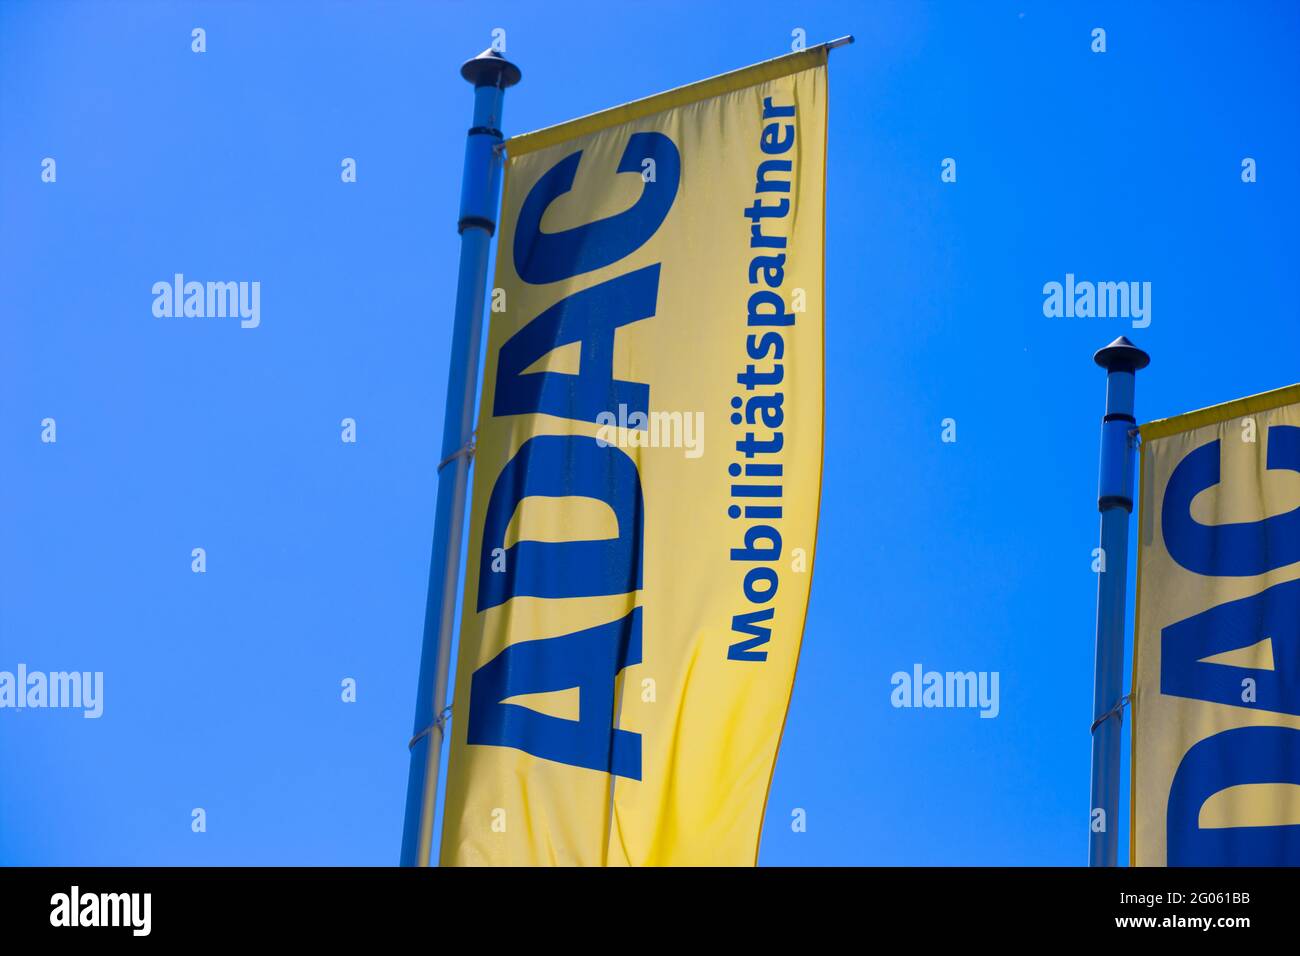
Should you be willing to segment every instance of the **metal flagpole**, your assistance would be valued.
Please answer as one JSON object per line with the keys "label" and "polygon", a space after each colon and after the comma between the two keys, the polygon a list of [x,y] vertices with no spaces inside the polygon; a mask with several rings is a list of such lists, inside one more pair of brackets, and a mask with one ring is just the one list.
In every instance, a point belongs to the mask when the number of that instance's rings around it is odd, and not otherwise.
{"label": "metal flagpole", "polygon": [[1150,357],[1122,335],[1093,356],[1096,363],[1107,370],[1106,406],[1101,435],[1098,500],[1101,521],[1096,630],[1092,740],[1089,866],[1116,866],[1118,846],[1117,831],[1123,698],[1122,688],[1129,515],[1132,510],[1133,461],[1136,446],[1135,373],[1149,364]]}
{"label": "metal flagpole", "polygon": [[500,129],[504,90],[521,81],[520,69],[490,48],[462,65],[461,75],[476,88],[473,121],[468,133],[463,174],[459,224],[461,248],[437,496],[436,516],[410,759],[401,859],[402,866],[429,866],[444,732],[451,642],[460,573],[460,559],[473,432],[474,411],[490,243],[495,229],[502,165],[499,144],[504,140]]}

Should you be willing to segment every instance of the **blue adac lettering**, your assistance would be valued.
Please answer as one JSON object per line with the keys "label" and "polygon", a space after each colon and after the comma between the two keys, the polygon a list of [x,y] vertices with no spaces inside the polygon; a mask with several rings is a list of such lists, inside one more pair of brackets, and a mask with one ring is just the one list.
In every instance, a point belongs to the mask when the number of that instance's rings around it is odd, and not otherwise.
{"label": "blue adac lettering", "polygon": [[[590,436],[539,435],[526,441],[498,476],[487,506],[481,546],[477,608],[480,612],[519,596],[566,598],[628,593],[641,589],[643,546],[643,497],[635,462],[622,450]],[[552,542],[521,540],[505,550],[505,570],[492,571],[493,550],[504,546],[506,531],[520,503],[529,496],[591,498],[606,503],[615,515],[618,531],[616,538]]]}
{"label": "blue adac lettering", "polygon": [[[1300,715],[1300,579],[1278,584],[1250,596],[1213,607],[1161,630],[1161,694],[1262,711]],[[1196,742],[1183,757],[1172,781],[1167,807],[1167,863],[1178,866],[1300,865],[1300,824],[1201,828],[1199,816],[1208,798],[1237,786],[1278,784],[1300,786],[1300,731],[1288,727],[1251,725],[1226,730]],[[1205,526],[1191,517],[1191,504],[1198,494],[1221,483],[1221,443],[1217,439],[1187,454],[1171,474],[1161,506],[1164,543],[1171,557],[1190,572],[1217,577],[1243,577],[1263,574],[1300,560],[1300,508],[1259,521]],[[1300,471],[1300,427],[1274,426],[1268,429],[1267,469]],[[1250,647],[1269,638],[1273,657],[1271,669],[1206,662],[1207,658]]]}
{"label": "blue adac lettering", "polygon": [[[577,292],[541,313],[505,342],[500,351],[493,412],[496,416],[540,413],[595,423],[603,412],[617,413],[621,404],[631,412],[649,413],[649,386],[645,383],[617,380],[612,377],[616,329],[655,315],[660,265],[656,263]],[[523,372],[553,349],[581,341],[579,373]]]}
{"label": "blue adac lettering", "polygon": [[[1220,483],[1220,440],[1215,440],[1187,454],[1176,467],[1168,482],[1161,508],[1164,542],[1169,554],[1183,567],[1195,573],[1223,577],[1254,576],[1300,561],[1300,508],[1261,521],[1218,525],[1202,525],[1191,516],[1190,507],[1197,494]],[[1276,425],[1268,429],[1267,469],[1300,471],[1300,427]]]}
{"label": "blue adac lettering", "polygon": [[[1161,693],[1263,711],[1300,715],[1300,579],[1274,586],[1249,597],[1219,605],[1161,630]],[[1267,638],[1272,642],[1273,669],[1259,669],[1207,662],[1203,659],[1251,646]],[[1243,679],[1253,679],[1255,694],[1243,695]]]}
{"label": "blue adac lettering", "polygon": [[[521,596],[556,599],[627,594],[631,605],[643,585],[644,497],[635,461],[618,447],[589,436],[541,434],[526,440],[496,478],[485,510],[477,601],[479,613]],[[624,618],[568,635],[515,642],[471,675],[467,744],[515,748],[545,760],[638,780],[642,773],[641,735],[617,728],[615,682],[622,669],[642,662],[642,610],[636,606]],[[654,262],[574,293],[540,313],[502,345],[497,356],[497,383],[493,398],[493,416],[542,414],[579,422],[598,422],[602,412],[649,413],[650,384],[614,378],[615,337],[619,328],[655,315],[661,265]],[[617,263],[642,247],[659,229],[674,202],[680,179],[680,158],[675,144],[662,133],[640,132],[630,137],[616,172],[643,174],[641,196],[623,213],[557,233],[542,232],[541,220],[555,198],[571,191],[583,152],[577,151],[546,171],[526,196],[516,224],[512,253],[517,274],[531,285],[558,282]],[[521,502],[529,496],[596,499],[610,508],[616,520],[617,534],[608,539],[549,542],[523,539],[504,551],[504,564],[494,568],[493,551],[504,547],[506,532]],[[506,700],[514,696],[576,689],[579,701],[578,720],[561,719]],[[579,373],[524,372],[554,349],[580,342]]]}
{"label": "blue adac lettering", "polygon": [[[515,748],[540,758],[637,780],[641,779],[641,735],[612,727],[617,676],[624,668],[642,662],[642,615],[639,607],[623,618],[573,634],[512,644],[472,675],[467,735],[468,744]],[[579,717],[576,721],[544,714],[521,705],[502,702],[514,696],[574,689],[578,689]]]}
{"label": "blue adac lettering", "polygon": [[[627,211],[558,233],[544,233],[540,225],[544,214],[555,199],[571,190],[583,154],[580,149],[559,162],[540,178],[531,189],[520,210],[513,245],[514,269],[525,282],[536,284],[556,282],[598,269],[622,260],[642,246],[658,230],[675,200],[680,179],[680,155],[670,137],[658,132],[641,132],[631,135],[616,172],[643,176],[641,196]],[[642,175],[646,168],[654,168],[653,179]]]}
{"label": "blue adac lettering", "polygon": [[1169,794],[1167,817],[1167,863],[1172,866],[1300,866],[1300,825],[1255,826],[1200,828],[1200,812],[1208,798],[1229,787],[1253,784],[1300,784],[1300,730],[1275,726],[1248,726],[1225,731],[1199,741],[1187,751],[1174,777]]}

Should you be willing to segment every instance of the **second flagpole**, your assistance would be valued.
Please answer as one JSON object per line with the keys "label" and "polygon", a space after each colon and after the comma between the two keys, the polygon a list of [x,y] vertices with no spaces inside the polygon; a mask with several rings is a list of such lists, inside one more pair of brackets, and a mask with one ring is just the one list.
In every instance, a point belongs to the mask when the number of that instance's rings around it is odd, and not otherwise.
{"label": "second flagpole", "polygon": [[1094,361],[1107,370],[1106,404],[1102,427],[1099,475],[1098,503],[1101,519],[1096,627],[1090,804],[1089,866],[1116,866],[1118,859],[1118,811],[1123,699],[1122,690],[1125,610],[1127,583],[1129,517],[1132,510],[1133,464],[1136,441],[1135,396],[1136,371],[1149,365],[1149,356],[1122,336],[1095,354]]}
{"label": "second flagpole", "polygon": [[428,866],[432,862],[433,830],[445,726],[450,653],[460,575],[460,558],[474,423],[474,411],[490,247],[495,229],[502,171],[501,116],[505,89],[521,81],[520,69],[491,48],[463,64],[460,75],[474,86],[474,114],[466,145],[459,222],[461,247],[437,495],[436,516],[410,758],[401,858],[402,866]]}

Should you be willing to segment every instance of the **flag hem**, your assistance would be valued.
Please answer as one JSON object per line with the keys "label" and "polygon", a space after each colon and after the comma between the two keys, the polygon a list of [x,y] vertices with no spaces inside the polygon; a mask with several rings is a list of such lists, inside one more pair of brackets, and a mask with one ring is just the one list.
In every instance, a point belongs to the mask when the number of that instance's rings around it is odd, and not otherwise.
{"label": "flag hem", "polygon": [[507,139],[504,144],[508,157],[520,156],[569,140],[596,133],[621,124],[645,118],[652,115],[827,64],[829,55],[828,45],[823,44],[810,49],[788,54],[567,121]]}
{"label": "flag hem", "polygon": [[1252,414],[1300,402],[1300,383],[1258,394],[1140,425],[1139,430],[1143,441],[1149,441]]}
{"label": "flag hem", "polygon": [[1145,512],[1143,506],[1151,503],[1144,501],[1148,465],[1146,447],[1143,443],[1138,450],[1139,480],[1139,499],[1137,563],[1136,569],[1131,682],[1129,695],[1130,721],[1129,813],[1128,830],[1128,866],[1137,867],[1136,810],[1138,758],[1137,738],[1139,713],[1141,704],[1137,682],[1139,655],[1139,644],[1142,598],[1142,578],[1143,562],[1146,545],[1142,525]]}

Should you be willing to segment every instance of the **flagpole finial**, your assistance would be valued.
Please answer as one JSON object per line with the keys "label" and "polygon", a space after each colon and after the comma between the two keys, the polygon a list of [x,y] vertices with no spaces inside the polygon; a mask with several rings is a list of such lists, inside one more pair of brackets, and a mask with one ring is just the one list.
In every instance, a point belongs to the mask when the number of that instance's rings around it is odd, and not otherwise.
{"label": "flagpole finial", "polygon": [[1150,355],[1137,347],[1122,334],[1107,346],[1097,351],[1094,356],[1094,362],[1109,371],[1125,371],[1132,372],[1147,367],[1150,362]]}
{"label": "flagpole finial", "polygon": [[505,89],[521,81],[521,70],[496,50],[489,48],[464,63],[461,68],[461,76],[476,87],[491,86]]}

